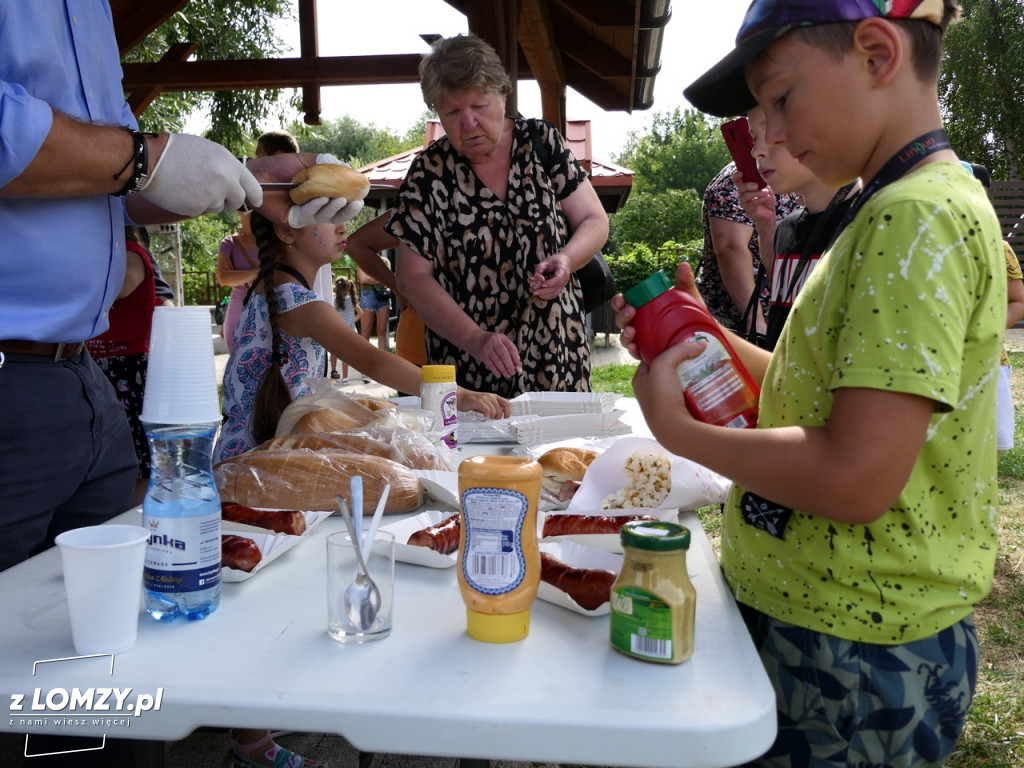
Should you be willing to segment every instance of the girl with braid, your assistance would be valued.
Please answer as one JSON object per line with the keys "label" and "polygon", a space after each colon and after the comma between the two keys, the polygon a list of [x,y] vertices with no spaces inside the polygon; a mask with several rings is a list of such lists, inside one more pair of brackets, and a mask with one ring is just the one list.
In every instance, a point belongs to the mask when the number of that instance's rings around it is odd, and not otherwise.
{"label": "girl with braid", "polygon": [[[236,332],[236,341],[224,375],[223,396],[225,419],[214,454],[217,461],[244,453],[274,435],[281,412],[292,399],[311,393],[307,378],[324,372],[328,352],[387,386],[406,392],[419,391],[420,368],[371,344],[347,325],[334,308],[309,288],[319,268],[342,257],[346,244],[346,226],[326,223],[299,228],[273,223],[254,211],[250,223],[259,252],[259,272],[247,296]],[[509,403],[503,398],[458,387],[458,408],[477,411],[489,418],[509,417]]]}

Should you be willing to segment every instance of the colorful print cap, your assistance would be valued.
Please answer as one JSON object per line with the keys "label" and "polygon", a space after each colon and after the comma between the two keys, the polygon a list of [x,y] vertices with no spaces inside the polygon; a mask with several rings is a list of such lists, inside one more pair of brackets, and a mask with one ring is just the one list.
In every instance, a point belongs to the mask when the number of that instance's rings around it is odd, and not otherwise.
{"label": "colorful print cap", "polygon": [[748,88],[744,74],[744,64],[795,27],[852,21],[875,17],[894,19],[921,19],[941,27],[944,10],[944,0],[753,0],[748,9],[736,39],[735,49],[684,90],[684,96],[697,108],[714,116],[728,117],[743,114],[757,104]]}

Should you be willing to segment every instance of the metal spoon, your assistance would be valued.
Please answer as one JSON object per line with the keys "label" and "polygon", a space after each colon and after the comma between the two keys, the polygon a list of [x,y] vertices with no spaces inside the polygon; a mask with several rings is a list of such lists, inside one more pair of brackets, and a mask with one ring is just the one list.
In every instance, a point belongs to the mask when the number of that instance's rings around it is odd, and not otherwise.
{"label": "metal spoon", "polygon": [[356,552],[358,569],[354,582],[347,587],[344,594],[345,611],[351,624],[364,632],[370,630],[381,607],[381,595],[378,587],[369,575],[362,553],[361,543],[356,535],[354,523],[347,501],[340,495],[336,497],[341,514]]}

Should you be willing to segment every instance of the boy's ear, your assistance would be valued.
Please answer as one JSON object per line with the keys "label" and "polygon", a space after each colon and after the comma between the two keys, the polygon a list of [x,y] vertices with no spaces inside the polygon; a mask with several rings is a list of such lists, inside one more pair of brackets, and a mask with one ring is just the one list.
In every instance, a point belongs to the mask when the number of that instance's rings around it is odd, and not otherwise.
{"label": "boy's ear", "polygon": [[903,65],[906,52],[906,43],[896,25],[885,19],[874,17],[862,20],[854,31],[853,48],[855,53],[860,56],[865,68],[875,87],[887,85],[899,71]]}

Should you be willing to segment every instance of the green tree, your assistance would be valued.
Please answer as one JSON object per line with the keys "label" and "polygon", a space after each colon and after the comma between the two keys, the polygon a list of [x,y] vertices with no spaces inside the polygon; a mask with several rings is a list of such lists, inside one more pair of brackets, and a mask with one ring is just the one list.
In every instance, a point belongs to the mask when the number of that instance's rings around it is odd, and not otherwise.
{"label": "green tree", "polygon": [[685,189],[671,189],[658,194],[634,191],[624,207],[610,218],[610,238],[613,252],[621,252],[632,244],[643,244],[655,251],[668,241],[688,241],[701,236],[701,197],[693,188]]}
{"label": "green tree", "polygon": [[[293,17],[292,3],[288,0],[208,0],[202,3],[192,2],[174,15],[125,55],[124,62],[151,62],[159,60],[174,43],[197,42],[197,57],[202,60],[258,59],[273,57],[283,53],[283,45],[275,31],[275,25]],[[162,94],[147,108],[139,121],[145,130],[180,132],[189,114],[206,108],[210,115],[210,129],[204,134],[240,155],[251,151],[253,138],[274,111],[283,109],[278,90],[247,90],[215,92],[170,92]]]}
{"label": "green tree", "polygon": [[1024,22],[1024,3],[1019,0],[962,0],[963,15],[961,21],[951,26],[944,42],[945,53],[940,81],[940,96],[948,133],[955,150],[962,158],[983,164],[991,170],[995,179],[1020,178],[1021,152],[1024,147]]}
{"label": "green tree", "polygon": [[378,128],[373,124],[365,125],[348,115],[339,119],[325,122],[319,126],[305,126],[295,121],[286,129],[297,137],[303,150],[318,153],[330,153],[356,168],[420,145],[423,139],[422,126],[414,137],[411,130],[404,136],[398,136],[385,129]]}
{"label": "green tree", "polygon": [[678,107],[674,111],[654,114],[650,131],[642,134],[631,133],[623,152],[614,161],[635,172],[633,192],[658,194],[671,190],[693,190],[702,196],[705,187],[730,159],[718,127],[721,122],[691,108],[681,112]]}

